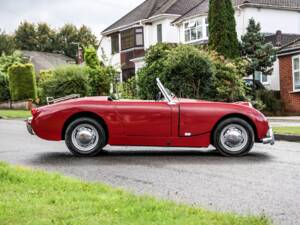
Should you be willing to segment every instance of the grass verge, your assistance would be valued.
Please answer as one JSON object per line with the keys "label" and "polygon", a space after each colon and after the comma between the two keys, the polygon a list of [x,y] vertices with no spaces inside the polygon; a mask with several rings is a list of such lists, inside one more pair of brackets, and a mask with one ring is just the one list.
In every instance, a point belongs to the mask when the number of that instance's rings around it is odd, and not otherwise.
{"label": "grass verge", "polygon": [[300,127],[273,127],[273,130],[275,134],[283,134],[296,135],[300,135]]}
{"label": "grass verge", "polygon": [[24,110],[0,110],[0,118],[9,119],[11,119],[22,118],[22,119],[30,117],[31,115],[30,111]]}
{"label": "grass verge", "polygon": [[119,224],[130,225],[141,224],[145,225],[152,224],[172,225],[177,224],[191,225],[195,224],[208,225],[264,225],[269,224],[268,220],[263,216],[259,217],[251,216],[240,216],[235,214],[211,212],[203,209],[188,206],[167,201],[158,200],[150,197],[142,196],[138,196],[101,184],[81,182],[81,181],[59,175],[18,167],[14,167],[0,162],[0,224],[35,224],[39,225],[50,224],[74,224],[78,225],[89,224]]}

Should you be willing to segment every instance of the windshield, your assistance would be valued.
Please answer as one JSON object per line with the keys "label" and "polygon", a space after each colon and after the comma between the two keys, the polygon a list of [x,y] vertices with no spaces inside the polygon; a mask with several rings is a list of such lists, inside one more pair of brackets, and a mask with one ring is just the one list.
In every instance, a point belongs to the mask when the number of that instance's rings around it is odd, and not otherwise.
{"label": "windshield", "polygon": [[157,83],[157,84],[161,92],[165,98],[169,103],[173,103],[175,102],[174,100],[176,97],[177,96],[168,89],[164,87],[159,78],[156,79]]}

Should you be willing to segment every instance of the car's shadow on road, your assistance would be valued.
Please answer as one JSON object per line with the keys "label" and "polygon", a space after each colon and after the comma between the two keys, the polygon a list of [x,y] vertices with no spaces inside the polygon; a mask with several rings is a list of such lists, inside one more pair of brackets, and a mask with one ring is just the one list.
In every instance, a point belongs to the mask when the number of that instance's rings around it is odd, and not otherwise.
{"label": "car's shadow on road", "polygon": [[251,152],[247,155],[242,157],[222,157],[216,150],[202,151],[192,151],[188,150],[182,151],[157,151],[153,150],[149,151],[141,150],[133,150],[135,151],[127,150],[117,151],[104,151],[102,154],[95,157],[77,157],[68,152],[50,152],[37,154],[32,161],[32,163],[37,164],[69,165],[75,166],[76,165],[142,165],[153,164],[157,165],[178,164],[249,164],[262,163],[271,160],[272,156],[270,154],[263,152]]}

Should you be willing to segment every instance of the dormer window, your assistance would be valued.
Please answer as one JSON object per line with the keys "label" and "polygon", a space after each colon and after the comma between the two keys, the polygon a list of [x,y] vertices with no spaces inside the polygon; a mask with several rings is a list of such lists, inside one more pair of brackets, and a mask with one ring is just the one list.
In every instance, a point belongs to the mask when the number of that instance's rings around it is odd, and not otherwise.
{"label": "dormer window", "polygon": [[203,17],[189,21],[185,23],[184,24],[185,41],[186,43],[193,42],[201,40],[207,40],[208,38],[208,22],[207,17]]}

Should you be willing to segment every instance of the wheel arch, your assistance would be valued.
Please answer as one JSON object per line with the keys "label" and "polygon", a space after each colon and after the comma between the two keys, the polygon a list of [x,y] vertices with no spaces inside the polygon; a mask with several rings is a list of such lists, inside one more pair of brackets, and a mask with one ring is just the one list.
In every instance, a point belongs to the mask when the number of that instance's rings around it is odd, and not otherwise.
{"label": "wheel arch", "polygon": [[257,128],[255,124],[251,118],[243,114],[236,113],[232,113],[224,116],[216,122],[211,132],[210,139],[210,141],[213,145],[213,135],[218,125],[223,121],[230,118],[237,118],[242,119],[249,123],[249,124],[253,129],[255,137],[255,141],[259,140],[258,139],[258,135]]}
{"label": "wheel arch", "polygon": [[65,140],[65,134],[68,126],[75,120],[82,117],[86,117],[94,119],[102,125],[105,131],[106,137],[106,142],[108,142],[109,138],[109,132],[108,127],[106,123],[102,117],[97,114],[92,112],[85,111],[83,112],[79,112],[72,115],[66,120],[63,126],[63,128],[61,134],[61,139],[64,140]]}

